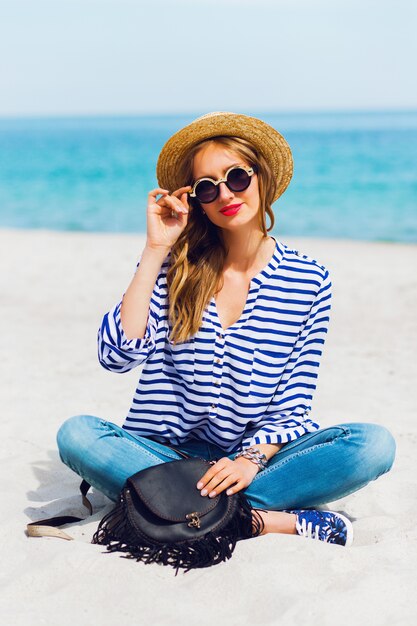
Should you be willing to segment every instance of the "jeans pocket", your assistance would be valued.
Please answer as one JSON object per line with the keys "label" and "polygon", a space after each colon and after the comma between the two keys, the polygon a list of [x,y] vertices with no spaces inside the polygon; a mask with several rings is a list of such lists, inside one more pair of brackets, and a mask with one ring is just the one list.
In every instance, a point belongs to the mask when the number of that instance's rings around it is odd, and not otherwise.
{"label": "jeans pocket", "polygon": [[190,384],[194,382],[195,374],[195,340],[194,337],[184,342],[175,344],[168,340],[167,340],[162,369],[165,375],[173,379],[182,380],[187,383]]}

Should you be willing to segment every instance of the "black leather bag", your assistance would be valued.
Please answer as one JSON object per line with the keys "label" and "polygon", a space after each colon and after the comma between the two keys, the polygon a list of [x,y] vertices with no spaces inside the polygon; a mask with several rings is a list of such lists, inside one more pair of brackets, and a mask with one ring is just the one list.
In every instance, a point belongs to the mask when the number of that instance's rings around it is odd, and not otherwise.
{"label": "black leather bag", "polygon": [[253,509],[242,491],[228,496],[224,491],[212,498],[202,496],[195,485],[213,463],[202,458],[189,458],[167,462],[140,471],[128,478],[120,494],[115,508],[102,519],[91,542],[107,546],[107,550],[124,552],[126,557],[149,564],[154,562],[173,566],[177,573],[180,568],[186,572],[194,568],[208,567],[226,560],[232,556],[237,541],[257,536],[261,533],[264,527],[261,516]]}

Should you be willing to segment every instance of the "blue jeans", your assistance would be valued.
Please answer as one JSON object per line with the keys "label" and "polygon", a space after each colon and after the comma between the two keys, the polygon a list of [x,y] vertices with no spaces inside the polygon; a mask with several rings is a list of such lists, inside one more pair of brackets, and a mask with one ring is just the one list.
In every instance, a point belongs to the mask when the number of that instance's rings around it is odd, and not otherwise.
{"label": "blue jeans", "polygon": [[[344,423],[309,433],[285,445],[269,461],[266,469],[258,473],[244,492],[253,507],[271,510],[312,507],[339,499],[356,491],[390,470],[394,461],[396,446],[394,438],[386,428],[372,423]],[[148,437],[133,435],[114,424],[90,415],[79,415],[67,419],[58,431],[57,440],[61,460],[71,469],[115,502],[127,478],[138,471],[154,465],[182,458],[174,450]],[[199,440],[189,440],[175,448],[194,456],[200,456],[208,460],[231,456],[218,446]]]}

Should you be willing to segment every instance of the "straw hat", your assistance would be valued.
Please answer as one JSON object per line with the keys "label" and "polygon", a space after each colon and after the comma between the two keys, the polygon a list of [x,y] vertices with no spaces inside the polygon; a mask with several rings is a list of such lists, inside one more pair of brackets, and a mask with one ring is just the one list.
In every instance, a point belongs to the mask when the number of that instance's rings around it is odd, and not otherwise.
{"label": "straw hat", "polygon": [[171,192],[181,187],[183,182],[178,179],[178,170],[177,165],[192,146],[206,139],[221,135],[234,136],[248,140],[267,160],[277,181],[277,187],[273,202],[286,190],[291,179],[293,171],[293,161],[290,148],[285,139],[271,126],[257,118],[245,115],[228,112],[218,111],[206,114],[198,118],[174,134],[164,145],[159,155],[156,168],[156,173],[159,186]]}

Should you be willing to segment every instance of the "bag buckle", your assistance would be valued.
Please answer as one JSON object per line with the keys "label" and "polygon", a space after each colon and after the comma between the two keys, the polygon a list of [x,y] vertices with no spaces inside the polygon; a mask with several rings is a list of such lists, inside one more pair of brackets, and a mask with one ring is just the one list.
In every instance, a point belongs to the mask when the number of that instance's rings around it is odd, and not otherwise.
{"label": "bag buckle", "polygon": [[186,514],[186,519],[189,519],[188,526],[191,527],[200,528],[200,520],[199,516],[197,512],[193,512],[189,514]]}

